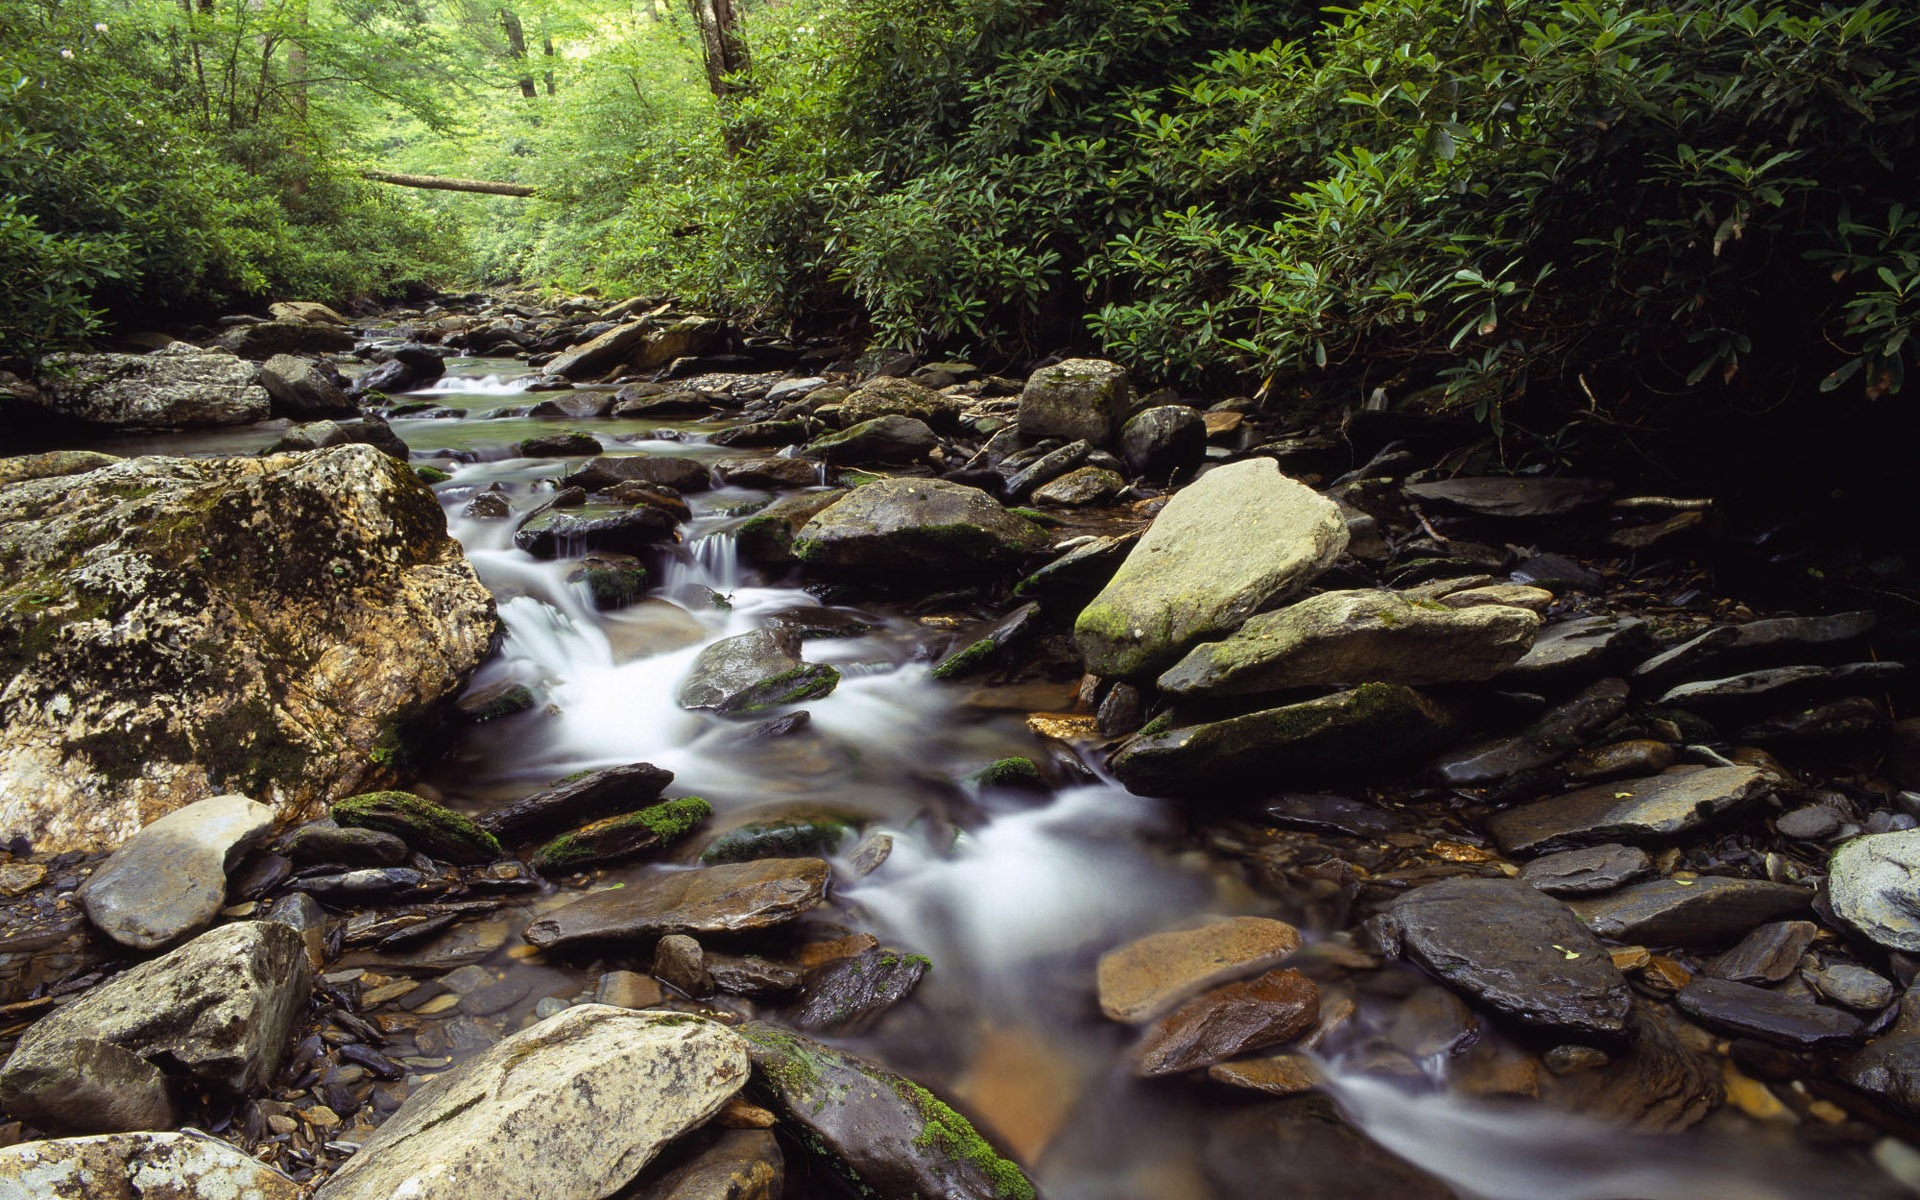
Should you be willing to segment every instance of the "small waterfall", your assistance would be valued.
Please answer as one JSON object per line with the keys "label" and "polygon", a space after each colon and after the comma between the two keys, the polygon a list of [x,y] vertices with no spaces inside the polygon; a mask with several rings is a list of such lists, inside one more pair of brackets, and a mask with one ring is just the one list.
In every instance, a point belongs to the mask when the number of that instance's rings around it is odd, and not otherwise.
{"label": "small waterfall", "polygon": [[534,377],[530,374],[510,376],[492,373],[482,377],[459,376],[448,374],[430,384],[407,393],[413,395],[518,395],[526,392]]}

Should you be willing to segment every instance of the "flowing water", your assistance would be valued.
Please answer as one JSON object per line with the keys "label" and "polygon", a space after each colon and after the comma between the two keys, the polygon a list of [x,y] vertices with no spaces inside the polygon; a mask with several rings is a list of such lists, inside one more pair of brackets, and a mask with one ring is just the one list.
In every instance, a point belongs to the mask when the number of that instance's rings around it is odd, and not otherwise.
{"label": "flowing water", "polygon": [[[1395,1190],[1393,1165],[1352,1135],[1274,1141],[1246,1122],[1272,1103],[1203,1080],[1135,1080],[1126,1068],[1127,1030],[1099,1018],[1091,985],[1097,956],[1126,939],[1216,914],[1255,913],[1312,924],[1246,888],[1238,871],[1208,858],[1174,805],[1133,796],[1104,778],[1097,762],[1029,730],[1026,715],[1071,704],[1073,684],[993,688],[931,680],[928,663],[954,640],[957,614],[890,607],[853,609],[872,629],[858,637],[808,640],[806,657],[838,666],[844,680],[829,697],[807,703],[811,724],[795,736],[744,739],[743,724],[679,709],[673,696],[701,647],[820,601],[790,579],[770,578],[740,563],[729,530],[771,494],[726,488],[693,495],[682,551],[655,565],[648,599],[623,611],[595,612],[567,562],[538,562],[511,546],[511,521],[475,521],[460,514],[474,493],[498,485],[523,512],[551,488],[555,461],[513,457],[512,443],[533,433],[586,428],[612,450],[720,457],[701,440],[713,424],[526,417],[525,366],[506,360],[454,360],[448,377],[407,399],[433,406],[392,423],[417,454],[453,473],[439,488],[454,533],[498,601],[506,639],[476,684],[518,680],[539,698],[533,711],[475,728],[425,783],[453,803],[477,810],[577,771],[645,760],[676,773],[669,795],[702,795],[716,808],[713,830],[788,812],[835,812],[894,838],[892,856],[865,878],[837,858],[834,898],[815,923],[871,931],[896,950],[927,955],[935,966],[912,998],[849,1046],[961,1099],[1030,1164],[1043,1193],[1058,1200],[1228,1200],[1244,1196],[1374,1196]],[[1374,1143],[1441,1178],[1459,1194],[1503,1200],[1751,1200],[1903,1194],[1857,1148],[1816,1151],[1790,1126],[1723,1111],[1682,1136],[1634,1135],[1554,1107],[1470,1090],[1463,1063],[1496,1060],[1503,1044],[1491,1033],[1462,1061],[1433,1053],[1393,1080],[1360,1070],[1335,1041],[1320,1048],[1331,1100]],[[1034,758],[1065,785],[1045,797],[958,783],[980,766],[1012,754]],[[124,440],[104,448],[123,453],[233,453],[261,448],[275,435],[257,431]],[[1412,972],[1384,971],[1393,986],[1353,992],[1355,1031],[1387,1029],[1419,982]],[[558,992],[592,981],[590,970],[548,966]],[[659,868],[642,863],[606,872],[615,881]]]}

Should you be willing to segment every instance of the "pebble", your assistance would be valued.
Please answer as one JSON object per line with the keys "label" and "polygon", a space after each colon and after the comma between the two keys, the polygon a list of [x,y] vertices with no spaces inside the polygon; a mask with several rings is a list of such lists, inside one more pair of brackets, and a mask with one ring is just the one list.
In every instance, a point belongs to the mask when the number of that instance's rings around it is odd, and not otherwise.
{"label": "pebble", "polygon": [[10,897],[20,895],[39,885],[48,875],[47,867],[39,864],[14,862],[0,865],[0,893]]}
{"label": "pebble", "polygon": [[1864,1012],[1877,1012],[1886,1008],[1894,1000],[1895,988],[1892,982],[1871,970],[1851,964],[1840,963],[1830,965],[1819,970],[1804,972],[1802,978],[1821,996],[1845,1007]]}
{"label": "pebble", "polygon": [[648,976],[633,971],[618,970],[604,973],[599,979],[594,997],[594,1002],[623,1008],[636,1009],[650,1008],[661,1003],[665,997],[659,982]]}
{"label": "pebble", "polygon": [[1833,809],[1825,805],[1816,804],[1803,807],[1785,814],[1776,820],[1775,829],[1783,836],[1806,840],[1822,840],[1837,832],[1841,825],[1841,818]]}

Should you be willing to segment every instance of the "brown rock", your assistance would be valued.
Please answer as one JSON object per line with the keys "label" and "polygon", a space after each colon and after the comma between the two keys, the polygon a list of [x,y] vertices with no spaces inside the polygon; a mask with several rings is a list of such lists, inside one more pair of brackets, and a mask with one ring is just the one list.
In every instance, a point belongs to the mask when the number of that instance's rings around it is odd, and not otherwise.
{"label": "brown rock", "polygon": [[1233,975],[1277,964],[1302,946],[1297,929],[1283,922],[1259,917],[1236,917],[1194,929],[1166,931],[1131,942],[1102,956],[1096,972],[1101,1011],[1111,1020],[1132,1023],[1148,1020],[1191,994]]}
{"label": "brown rock", "polygon": [[656,936],[675,933],[730,933],[766,928],[789,921],[824,899],[830,868],[825,861],[815,858],[763,860],[653,875],[622,887],[598,892],[565,906],[529,925],[523,934],[528,942],[543,949],[589,941]]}
{"label": "brown rock", "polygon": [[1228,985],[1195,998],[1149,1027],[1136,1053],[1135,1073],[1147,1077],[1169,1074],[1215,1063],[1252,1050],[1285,1043],[1311,1028],[1319,1014],[1318,988],[1297,971],[1284,969],[1269,972],[1254,980]]}
{"label": "brown rock", "polygon": [[1300,1055],[1284,1054],[1273,1057],[1237,1060],[1215,1064],[1208,1069],[1209,1078],[1228,1085],[1282,1096],[1304,1093],[1318,1087],[1323,1077],[1310,1059]]}

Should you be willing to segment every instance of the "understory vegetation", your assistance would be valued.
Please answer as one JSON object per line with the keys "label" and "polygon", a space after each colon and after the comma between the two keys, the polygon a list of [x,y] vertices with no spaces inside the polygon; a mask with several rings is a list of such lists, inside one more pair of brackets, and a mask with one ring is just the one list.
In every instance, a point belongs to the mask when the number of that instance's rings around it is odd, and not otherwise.
{"label": "understory vegetation", "polygon": [[[10,343],[49,346],[93,334],[100,314],[271,296],[329,299],[388,294],[412,281],[667,294],[789,329],[842,331],[910,349],[1014,362],[1074,347],[1121,359],[1148,380],[1291,397],[1306,391],[1427,396],[1491,420],[1526,396],[1628,417],[1693,392],[1752,407],[1835,392],[1869,403],[1901,390],[1920,317],[1919,18],[1898,3],[1613,3],[1600,0],[1365,0],[1329,9],[1296,0],[798,0],[741,7],[731,75],[709,77],[695,4],[634,0],[616,9],[556,0],[516,10],[431,2],[0,0],[6,90],[0,90],[0,255],[8,275],[0,316]],[[360,179],[363,167],[531,184],[531,199],[396,191]]]}

